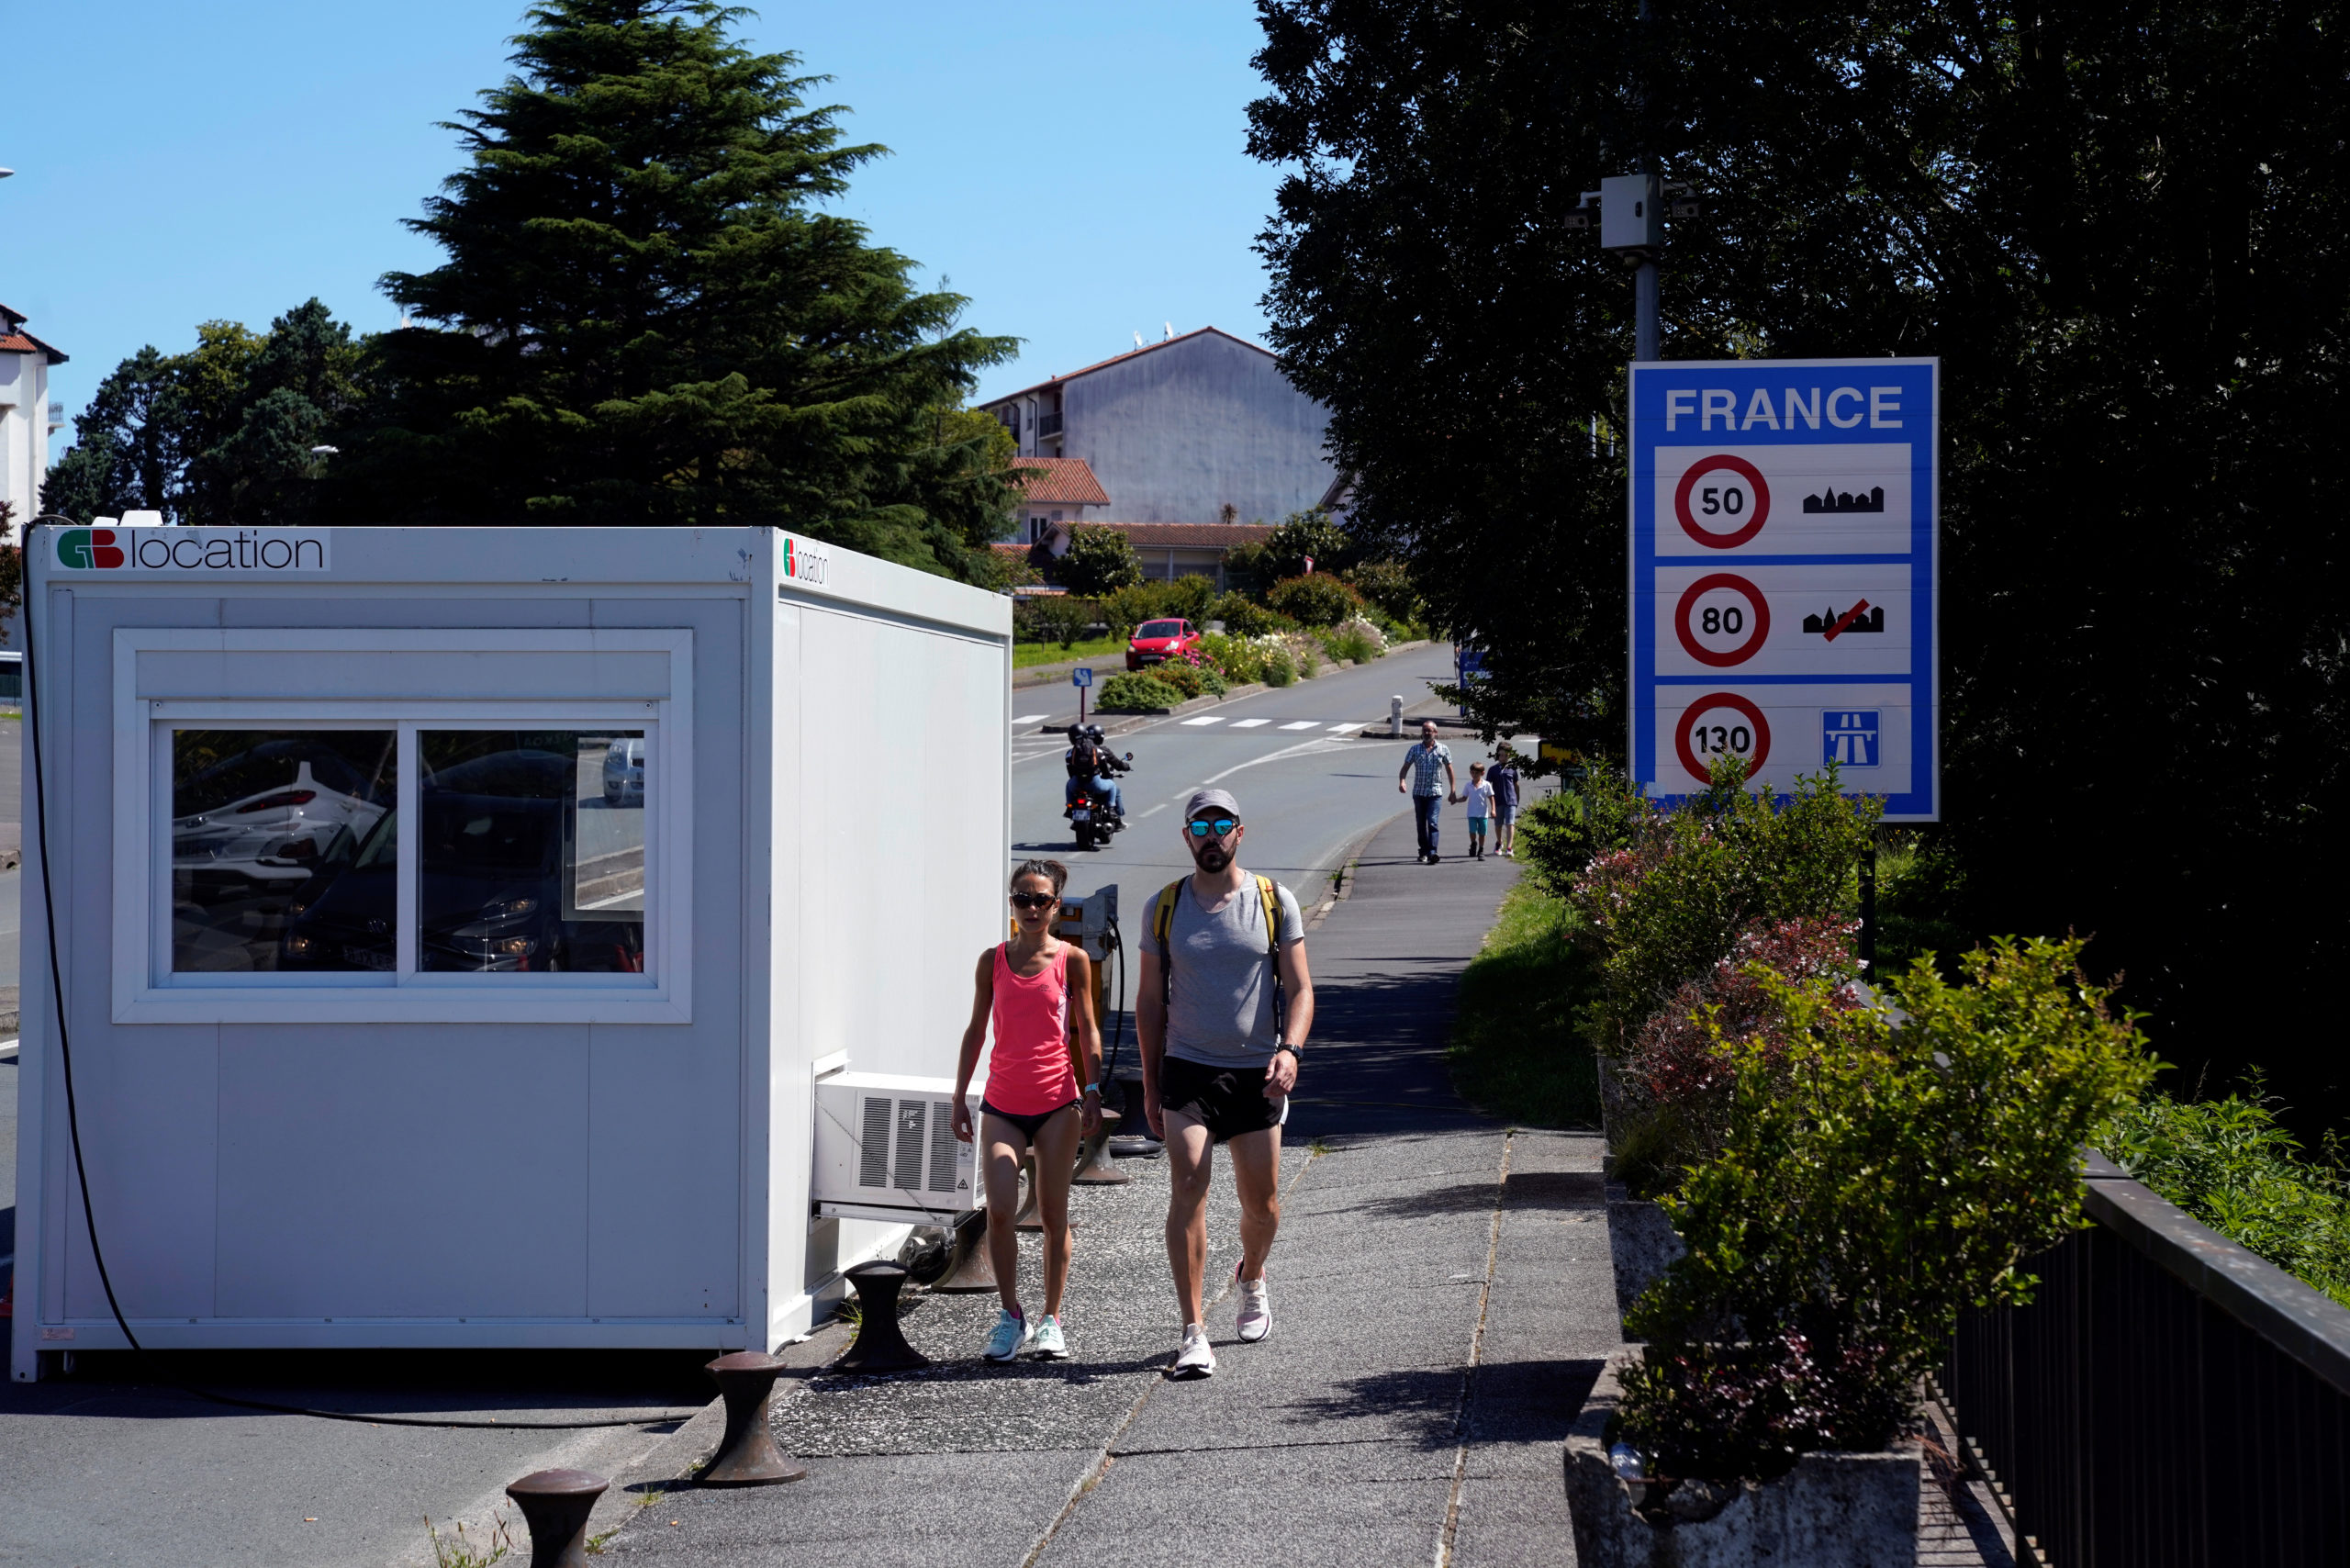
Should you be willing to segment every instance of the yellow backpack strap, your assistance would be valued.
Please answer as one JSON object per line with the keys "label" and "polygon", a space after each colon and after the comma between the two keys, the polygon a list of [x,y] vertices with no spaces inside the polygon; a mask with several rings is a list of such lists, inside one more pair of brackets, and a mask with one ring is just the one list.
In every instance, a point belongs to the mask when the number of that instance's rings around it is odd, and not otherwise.
{"label": "yellow backpack strap", "polygon": [[1163,888],[1155,902],[1151,923],[1153,936],[1160,950],[1162,980],[1162,1002],[1169,1002],[1171,992],[1171,927],[1181,882],[1180,879]]}
{"label": "yellow backpack strap", "polygon": [[1264,912],[1268,938],[1268,958],[1277,1037],[1285,1031],[1286,1018],[1285,995],[1279,959],[1279,935],[1280,905],[1276,884],[1269,878],[1259,874],[1256,878]]}

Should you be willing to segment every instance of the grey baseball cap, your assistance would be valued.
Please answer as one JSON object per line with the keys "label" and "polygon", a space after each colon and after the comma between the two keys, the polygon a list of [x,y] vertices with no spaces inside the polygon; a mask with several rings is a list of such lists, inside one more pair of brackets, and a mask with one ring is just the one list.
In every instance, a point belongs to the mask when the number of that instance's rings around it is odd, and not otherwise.
{"label": "grey baseball cap", "polygon": [[1240,812],[1237,801],[1231,794],[1220,789],[1203,789],[1193,793],[1187,803],[1184,814],[1187,821],[1205,812],[1220,810],[1230,814],[1236,820],[1239,820]]}

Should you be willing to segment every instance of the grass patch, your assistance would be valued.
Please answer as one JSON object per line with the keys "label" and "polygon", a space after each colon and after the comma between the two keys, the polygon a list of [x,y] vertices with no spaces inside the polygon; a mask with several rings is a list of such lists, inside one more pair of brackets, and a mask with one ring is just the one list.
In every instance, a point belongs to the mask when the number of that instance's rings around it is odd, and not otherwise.
{"label": "grass patch", "polygon": [[1065,647],[1057,643],[1014,643],[1015,668],[1118,655],[1122,656],[1128,644],[1125,638],[1104,637],[1082,640]]}
{"label": "grass patch", "polygon": [[1598,976],[1589,959],[1566,940],[1577,918],[1563,902],[1540,892],[1530,880],[1520,880],[1508,893],[1483,948],[1462,974],[1449,1052],[1454,1085],[1465,1098],[1494,1116],[1523,1126],[1595,1127],[1600,1120],[1595,1058],[1576,1026],[1582,1010],[1597,993]]}

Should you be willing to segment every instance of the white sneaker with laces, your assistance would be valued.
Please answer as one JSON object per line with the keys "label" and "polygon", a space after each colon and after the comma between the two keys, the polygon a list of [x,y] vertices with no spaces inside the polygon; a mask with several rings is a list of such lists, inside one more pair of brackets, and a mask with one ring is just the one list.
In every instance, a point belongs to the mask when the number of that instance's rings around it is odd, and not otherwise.
{"label": "white sneaker with laces", "polygon": [[1268,1338],[1271,1325],[1267,1282],[1261,1275],[1257,1281],[1240,1281],[1240,1303],[1237,1313],[1237,1327],[1238,1337],[1243,1342],[1255,1343]]}
{"label": "white sneaker with laces", "polygon": [[1068,1359],[1069,1355],[1061,1325],[1056,1315],[1046,1315],[1037,1324],[1028,1341],[1028,1353],[1035,1359],[1055,1361]]}
{"label": "white sneaker with laces", "polygon": [[1007,1308],[1000,1308],[999,1316],[982,1353],[985,1360],[999,1362],[1009,1362],[1016,1357],[1028,1337],[1027,1325],[1023,1317]]}
{"label": "white sneaker with laces", "polygon": [[1184,1327],[1179,1354],[1170,1371],[1170,1376],[1180,1379],[1205,1378],[1213,1375],[1215,1368],[1215,1359],[1203,1324],[1192,1324]]}

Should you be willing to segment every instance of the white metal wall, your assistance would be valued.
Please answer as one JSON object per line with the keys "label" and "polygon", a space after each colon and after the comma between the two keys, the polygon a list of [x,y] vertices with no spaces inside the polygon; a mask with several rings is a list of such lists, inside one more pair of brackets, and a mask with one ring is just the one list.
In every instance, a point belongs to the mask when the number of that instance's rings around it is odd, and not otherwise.
{"label": "white metal wall", "polygon": [[777,605],[776,956],[778,1029],[788,1018],[798,1045],[774,1052],[771,1313],[789,1329],[804,1322],[804,1291],[834,1270],[896,1240],[890,1228],[851,1220],[818,1227],[810,1251],[807,1135],[813,1122],[812,1064],[843,1051],[854,1070],[951,1078],[969,1003],[972,963],[1002,933],[1008,834],[1009,633],[992,636],[793,594]]}

